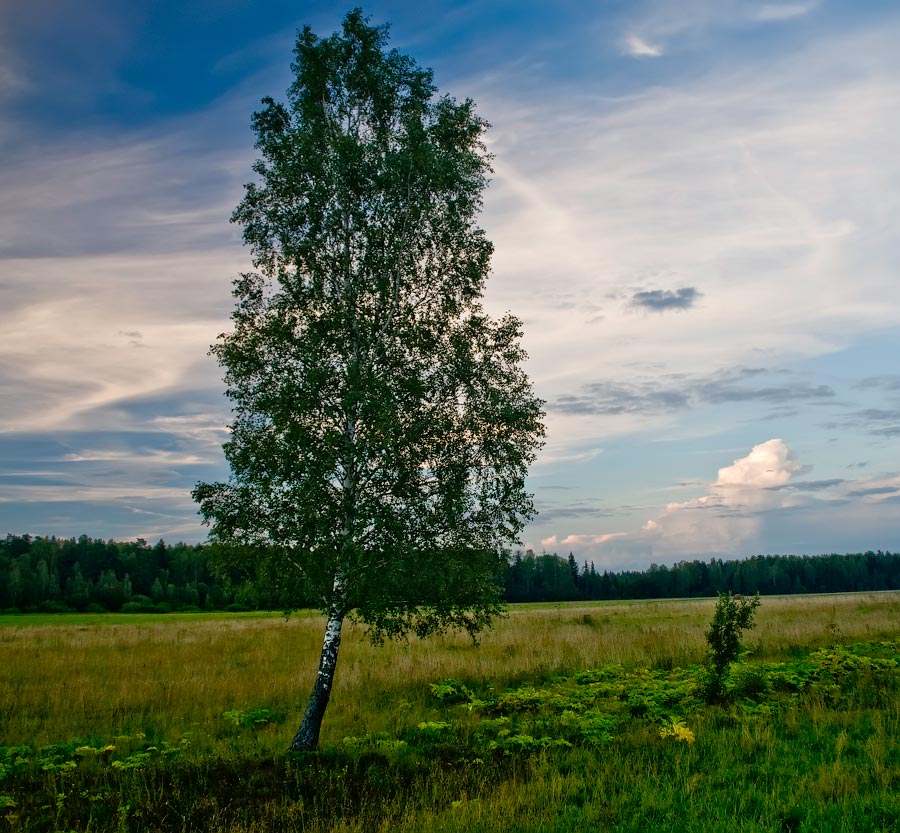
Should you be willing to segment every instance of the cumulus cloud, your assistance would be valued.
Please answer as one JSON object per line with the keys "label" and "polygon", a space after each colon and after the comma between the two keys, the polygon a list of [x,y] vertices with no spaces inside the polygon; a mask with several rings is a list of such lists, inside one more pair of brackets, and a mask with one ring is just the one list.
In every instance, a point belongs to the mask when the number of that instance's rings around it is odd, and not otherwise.
{"label": "cumulus cloud", "polygon": [[712,486],[724,490],[735,489],[768,489],[785,485],[795,473],[801,470],[801,466],[791,458],[791,452],[783,440],[775,438],[755,446],[747,456],[737,459],[729,466],[719,469],[717,481]]}
{"label": "cumulus cloud", "polygon": [[[887,525],[883,517],[900,498],[900,476],[888,475],[860,480],[831,478],[815,481],[796,480],[796,476],[806,470],[783,439],[774,438],[753,446],[749,453],[718,469],[716,479],[705,485],[703,495],[684,501],[672,502],[634,531],[623,534],[574,534],[549,538],[547,545],[573,548],[578,556],[615,569],[656,560],[750,555],[756,552],[816,552],[891,547],[892,536],[900,532],[900,515]],[[828,543],[814,546],[808,532],[814,525],[829,531]],[[778,537],[783,543],[772,547],[772,536]]]}
{"label": "cumulus cloud", "polygon": [[719,469],[717,479],[710,484],[706,495],[684,502],[671,502],[652,525],[644,529],[655,538],[654,549],[658,551],[683,552],[714,551],[734,552],[759,532],[762,522],[761,513],[791,504],[793,497],[780,491],[801,468],[783,439],[775,438],[753,447],[749,454],[733,461],[731,465]]}
{"label": "cumulus cloud", "polygon": [[646,558],[695,556],[709,553],[737,554],[760,534],[767,512],[794,504],[796,498],[782,489],[804,468],[794,458],[787,444],[781,438],[774,438],[754,446],[748,454],[719,469],[715,480],[707,485],[705,494],[687,501],[669,503],[657,517],[647,520],[637,532],[625,532],[554,535],[541,541],[545,548],[568,547],[578,550],[579,557],[585,556],[597,562],[611,565],[626,563],[640,553]]}

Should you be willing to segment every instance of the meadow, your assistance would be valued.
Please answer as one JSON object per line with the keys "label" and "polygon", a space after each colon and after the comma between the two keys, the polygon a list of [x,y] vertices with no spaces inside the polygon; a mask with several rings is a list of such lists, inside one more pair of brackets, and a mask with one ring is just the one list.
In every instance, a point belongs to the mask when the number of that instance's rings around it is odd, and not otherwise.
{"label": "meadow", "polygon": [[713,599],[514,606],[475,646],[463,634],[372,646],[360,627],[347,627],[319,752],[294,758],[284,756],[311,688],[324,622],[312,613],[277,614],[64,615],[0,617],[0,830],[89,830],[530,831],[611,830],[875,831],[900,829],[900,592],[764,598],[755,627],[743,639],[750,654],[732,668],[728,702],[708,705],[699,694]]}

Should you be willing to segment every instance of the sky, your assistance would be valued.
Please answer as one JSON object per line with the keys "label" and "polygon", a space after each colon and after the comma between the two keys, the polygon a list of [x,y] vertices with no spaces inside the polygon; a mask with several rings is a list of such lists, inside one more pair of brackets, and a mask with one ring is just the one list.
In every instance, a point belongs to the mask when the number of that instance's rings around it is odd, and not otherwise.
{"label": "sky", "polygon": [[[495,315],[510,310],[524,321],[528,372],[546,408],[547,440],[528,478],[539,515],[523,534],[522,545],[615,569],[762,553],[852,552],[900,547],[900,52],[900,6],[864,0],[633,0],[629,2],[422,0],[380,0],[362,6],[374,23],[391,23],[391,45],[433,70],[440,92],[471,99],[492,126],[487,138],[495,169],[480,221],[496,248],[484,304]],[[306,23],[322,36],[335,31],[348,8],[327,2],[244,0],[34,0],[0,7],[0,533],[201,541],[207,537],[189,493],[195,483],[228,477],[222,450],[231,408],[209,347],[229,325],[231,280],[250,266],[239,228],[228,222],[255,160],[250,116],[263,96],[284,97],[295,34]]]}

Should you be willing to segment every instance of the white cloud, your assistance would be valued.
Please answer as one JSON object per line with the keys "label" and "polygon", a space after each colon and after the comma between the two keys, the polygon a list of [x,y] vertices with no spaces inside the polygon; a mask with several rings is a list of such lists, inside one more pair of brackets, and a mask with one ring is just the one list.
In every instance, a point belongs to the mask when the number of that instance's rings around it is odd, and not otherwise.
{"label": "white cloud", "polygon": [[159,449],[155,449],[140,451],[119,451],[99,449],[97,450],[87,450],[67,454],[62,458],[66,462],[119,462],[139,465],[156,466],[162,465],[169,466],[196,465],[209,462],[208,458],[191,453],[176,452]]}
{"label": "white cloud", "polygon": [[761,513],[791,505],[797,499],[787,491],[780,491],[802,467],[792,457],[791,451],[782,439],[775,438],[754,446],[748,455],[735,460],[731,465],[719,469],[717,479],[709,485],[707,494],[693,500],[669,503],[659,517],[646,523],[639,534],[646,538],[654,554],[683,555],[714,552],[734,555],[760,534],[764,521]]}
{"label": "white cloud", "polygon": [[663,50],[661,46],[652,44],[634,34],[629,34],[625,39],[623,47],[625,54],[637,57],[659,57],[663,54]]}
{"label": "white cloud", "polygon": [[2,269],[15,285],[6,304],[0,305],[0,324],[6,336],[0,346],[0,432],[73,429],[81,427],[113,428],[117,421],[97,422],[97,411],[155,396],[193,395],[220,389],[220,372],[206,351],[219,333],[228,328],[229,280],[244,264],[227,250],[166,255],[144,254],[71,258],[30,258],[4,261]]}
{"label": "white cloud", "polygon": [[719,469],[714,488],[720,488],[724,490],[737,489],[768,489],[785,485],[802,467],[795,461],[791,459],[791,452],[783,440],[775,438],[755,446],[747,456],[737,459],[729,466]]}
{"label": "white cloud", "polygon": [[806,15],[819,5],[818,0],[812,2],[798,3],[765,3],[752,13],[752,18],[757,21],[764,22],[778,22]]}
{"label": "white cloud", "polygon": [[604,544],[614,540],[626,537],[627,533],[621,532],[613,533],[585,534],[570,534],[560,538],[556,534],[540,540],[542,545],[546,549],[557,547],[577,547],[582,549]]}
{"label": "white cloud", "polygon": [[735,555],[758,537],[765,523],[765,513],[775,509],[797,505],[798,499],[792,492],[783,489],[802,468],[782,439],[774,438],[754,446],[748,454],[733,461],[731,465],[719,469],[717,479],[708,484],[705,495],[683,502],[671,502],[656,518],[647,520],[639,530],[631,533],[569,534],[561,538],[555,535],[541,541],[545,548],[553,546],[578,548],[579,557],[585,556],[601,563],[629,562],[640,552],[646,558],[668,558],[687,557],[710,553]]}
{"label": "white cloud", "polygon": [[[511,309],[524,318],[530,373],[545,400],[576,392],[585,381],[628,382],[635,364],[663,362],[674,373],[703,373],[730,366],[759,364],[762,348],[768,364],[839,351],[865,333],[893,326],[900,317],[900,296],[895,290],[896,236],[894,219],[900,211],[900,167],[893,138],[900,130],[900,57],[893,46],[900,34],[896,25],[862,33],[847,33],[771,60],[764,74],[756,63],[718,67],[706,79],[661,86],[619,99],[573,93],[546,105],[541,114],[525,107],[510,88],[474,90],[486,118],[501,127],[491,146],[498,158],[496,179],[487,194],[485,226],[496,247],[495,272],[486,292],[489,309]],[[603,446],[610,436],[667,429],[674,417],[552,415],[546,453],[558,457],[590,445]],[[637,290],[671,289],[696,285],[705,301],[682,315],[642,319],[630,313],[626,302]],[[557,303],[563,286],[571,303]]]}
{"label": "white cloud", "polygon": [[736,31],[758,23],[774,23],[804,16],[817,8],[820,0],[807,0],[803,2],[780,2],[758,3],[745,0],[680,0],[677,4],[667,0],[652,0],[635,6],[639,9],[631,15],[628,24],[629,33],[639,30],[642,34],[640,40],[646,44],[667,43],[677,47],[680,52],[701,48],[714,48],[721,34]]}
{"label": "white cloud", "polygon": [[94,502],[101,503],[120,502],[124,500],[147,500],[162,499],[179,501],[186,507],[191,506],[190,489],[171,487],[159,487],[134,483],[126,485],[98,486],[28,486],[0,487],[0,503],[15,503]]}
{"label": "white cloud", "polygon": [[[671,503],[633,532],[595,535],[586,534],[556,535],[542,541],[544,547],[572,547],[579,559],[585,558],[607,568],[622,569],[650,563],[714,556],[737,557],[759,552],[782,552],[807,553],[885,548],[889,550],[900,531],[900,514],[894,508],[900,501],[900,476],[892,474],[851,481],[839,479],[808,483],[795,479],[804,469],[783,440],[774,438],[754,446],[748,454],[719,469],[717,478],[706,486],[705,493],[688,501]],[[824,534],[828,544],[814,544]]]}

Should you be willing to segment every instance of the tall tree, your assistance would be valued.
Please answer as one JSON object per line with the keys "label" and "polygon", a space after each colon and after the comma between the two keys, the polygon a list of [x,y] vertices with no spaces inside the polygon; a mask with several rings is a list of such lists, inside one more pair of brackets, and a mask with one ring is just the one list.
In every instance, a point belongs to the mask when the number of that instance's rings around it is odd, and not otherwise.
{"label": "tall tree", "polygon": [[331,691],[344,619],[351,614],[369,626],[373,640],[460,627],[474,635],[499,611],[505,547],[514,542],[535,509],[525,486],[526,471],[543,439],[542,406],[524,372],[521,321],[509,314],[495,321],[484,312],[481,300],[493,247],[476,223],[491,163],[481,138],[487,127],[470,101],[437,96],[431,72],[387,46],[387,27],[373,27],[357,9],[346,16],[340,32],[321,40],[306,26],[298,37],[286,105],[267,98],[252,118],[261,159],[232,220],[242,224],[257,271],[235,280],[234,328],[214,345],[233,404],[231,439],[223,446],[233,474],[227,483],[197,484],[194,495],[216,541],[237,547],[262,543],[278,555],[268,568],[273,580],[302,598],[317,598],[327,619],[317,677],[292,749],[315,749]]}

